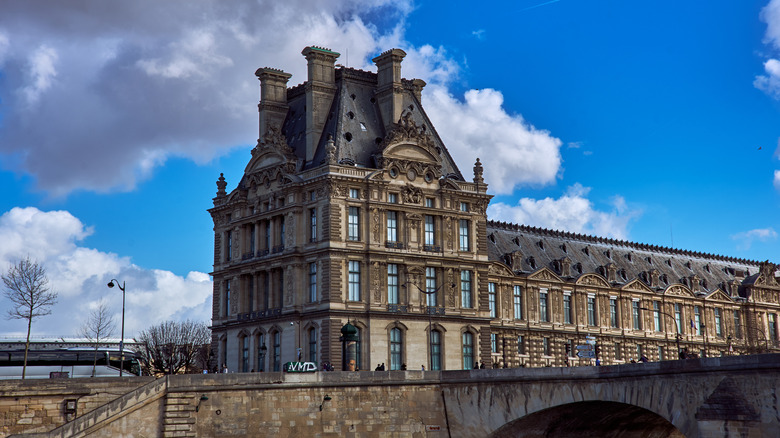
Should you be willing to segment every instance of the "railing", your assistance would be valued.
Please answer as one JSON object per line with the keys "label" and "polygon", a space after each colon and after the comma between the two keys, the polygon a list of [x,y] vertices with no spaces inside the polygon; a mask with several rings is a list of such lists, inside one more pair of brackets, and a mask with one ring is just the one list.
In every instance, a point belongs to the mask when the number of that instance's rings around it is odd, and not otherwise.
{"label": "railing", "polygon": [[425,308],[427,314],[432,315],[445,315],[445,307],[427,306]]}
{"label": "railing", "polygon": [[236,316],[238,321],[244,321],[268,318],[281,315],[281,308],[277,308],[275,309],[268,309],[264,310],[245,313],[240,313]]}
{"label": "railing", "polygon": [[283,244],[281,245],[277,245],[272,247],[272,251],[271,252],[275,254],[275,253],[279,253],[284,251],[284,246]]}
{"label": "railing", "polygon": [[384,243],[387,248],[401,249],[404,249],[405,247],[404,243],[402,242],[393,242],[388,241]]}
{"label": "railing", "polygon": [[433,252],[442,252],[441,248],[440,246],[428,245],[424,245],[423,249],[424,251]]}
{"label": "railing", "polygon": [[269,254],[269,250],[268,249],[264,249],[262,250],[258,250],[257,253],[257,257],[263,257],[268,255]]}
{"label": "railing", "polygon": [[242,260],[247,260],[254,257],[255,256],[253,252],[247,252],[249,253],[244,253],[242,256]]}
{"label": "railing", "polygon": [[388,312],[397,313],[404,313],[408,312],[408,305],[390,304],[387,305],[387,310]]}

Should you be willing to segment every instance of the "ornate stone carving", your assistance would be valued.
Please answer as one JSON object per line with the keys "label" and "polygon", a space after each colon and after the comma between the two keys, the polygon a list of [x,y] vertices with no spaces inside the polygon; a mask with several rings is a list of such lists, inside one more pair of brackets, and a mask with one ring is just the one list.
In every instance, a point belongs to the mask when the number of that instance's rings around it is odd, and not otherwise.
{"label": "ornate stone carving", "polygon": [[455,284],[454,277],[453,269],[449,267],[446,271],[446,281],[445,286],[447,290],[447,295],[448,301],[447,305],[452,308],[456,307],[456,294],[455,287],[450,287]]}
{"label": "ornate stone carving", "polygon": [[225,180],[224,175],[223,173],[220,173],[220,176],[217,181],[216,184],[218,188],[217,193],[217,197],[221,197],[226,196],[226,188],[227,184]]}
{"label": "ornate stone carving", "polygon": [[412,142],[437,154],[440,152],[434,145],[430,135],[425,127],[418,127],[412,117],[412,113],[408,112],[400,118],[399,123],[395,123],[388,134],[378,147],[380,151],[384,150],[388,145],[403,142]]}
{"label": "ornate stone carving", "polygon": [[452,232],[452,219],[448,216],[444,218],[445,227],[444,228],[445,240],[447,249],[452,249],[453,245]]}
{"label": "ornate stone carving", "polygon": [[295,217],[292,212],[288,212],[287,216],[285,220],[285,244],[284,242],[286,248],[292,248],[295,244],[294,240],[295,232]]}
{"label": "ornate stone carving", "polygon": [[370,209],[372,220],[371,218],[372,223],[372,227],[373,239],[378,242],[380,239],[380,217],[382,214],[382,210],[375,207],[373,207]]}
{"label": "ornate stone carving", "polygon": [[294,281],[295,277],[294,273],[294,269],[292,265],[288,265],[285,274],[285,297],[284,301],[286,306],[292,306],[294,302]]}
{"label": "ornate stone carving", "polygon": [[513,252],[505,254],[504,258],[505,258],[506,263],[512,271],[518,271],[522,270],[522,264],[523,254],[519,251],[513,251]]}
{"label": "ornate stone carving", "polygon": [[422,202],[423,196],[422,190],[408,183],[407,183],[401,192],[404,203],[416,204],[420,204]]}
{"label": "ornate stone carving", "polygon": [[373,265],[372,285],[372,289],[374,296],[374,302],[378,303],[382,303],[382,297],[380,283],[380,262],[375,261],[372,265]]}
{"label": "ornate stone carving", "polygon": [[759,264],[759,275],[756,279],[754,284],[758,285],[772,287],[780,287],[774,275],[777,266],[772,263],[766,261]]}
{"label": "ornate stone carving", "polygon": [[480,184],[484,183],[483,174],[483,168],[479,158],[477,158],[473,169],[474,173],[474,178],[473,182],[479,184]]}

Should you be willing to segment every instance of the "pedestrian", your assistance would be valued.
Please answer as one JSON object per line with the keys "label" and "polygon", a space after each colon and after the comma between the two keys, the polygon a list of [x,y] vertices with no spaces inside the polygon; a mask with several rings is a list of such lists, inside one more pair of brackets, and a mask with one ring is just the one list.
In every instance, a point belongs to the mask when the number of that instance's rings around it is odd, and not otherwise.
{"label": "pedestrian", "polygon": [[375,369],[375,371],[380,371],[381,369],[381,365],[379,364],[378,363]]}
{"label": "pedestrian", "polygon": [[228,369],[226,365],[227,364],[223,364],[222,369],[222,373],[228,373]]}
{"label": "pedestrian", "polygon": [[407,369],[407,365],[404,363],[402,363],[401,368],[401,370],[406,371]]}
{"label": "pedestrian", "polygon": [[483,369],[485,368],[485,366],[484,361],[480,361],[480,367],[478,368]]}
{"label": "pedestrian", "polygon": [[422,372],[423,371],[425,371],[425,367],[423,364],[421,367]]}
{"label": "pedestrian", "polygon": [[475,361],[473,367],[473,369],[479,369],[479,365],[478,361]]}
{"label": "pedestrian", "polygon": [[384,371],[386,370],[385,363],[382,363],[380,369],[380,371]]}
{"label": "pedestrian", "polygon": [[601,366],[601,363],[599,359],[596,359],[595,364],[597,366]]}
{"label": "pedestrian", "polygon": [[647,363],[649,361],[647,357],[643,355],[642,355],[639,360],[642,363]]}

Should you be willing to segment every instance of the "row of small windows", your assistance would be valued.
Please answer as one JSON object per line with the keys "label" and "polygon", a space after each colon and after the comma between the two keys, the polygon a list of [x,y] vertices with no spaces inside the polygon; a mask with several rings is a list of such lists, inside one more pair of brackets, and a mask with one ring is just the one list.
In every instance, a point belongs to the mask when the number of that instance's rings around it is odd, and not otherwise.
{"label": "row of small windows", "polygon": [[[361,241],[361,222],[360,218],[361,214],[360,207],[348,206],[347,225],[347,239],[351,241]],[[433,215],[424,215],[424,240],[425,250],[430,251],[437,251],[437,227],[438,217]],[[399,234],[399,212],[390,210],[386,214],[386,242],[390,245],[395,245],[402,243]],[[471,243],[470,221],[466,219],[460,219],[458,222],[458,243],[460,251],[471,251]]]}

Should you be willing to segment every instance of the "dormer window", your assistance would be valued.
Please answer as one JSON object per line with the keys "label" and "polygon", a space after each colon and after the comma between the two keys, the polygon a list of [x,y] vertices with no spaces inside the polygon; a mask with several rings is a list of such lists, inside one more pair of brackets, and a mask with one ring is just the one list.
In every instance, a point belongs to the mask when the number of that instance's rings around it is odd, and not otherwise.
{"label": "dormer window", "polygon": [[537,268],[535,258],[531,256],[531,257],[528,258],[528,262],[529,266],[533,269],[535,269]]}

